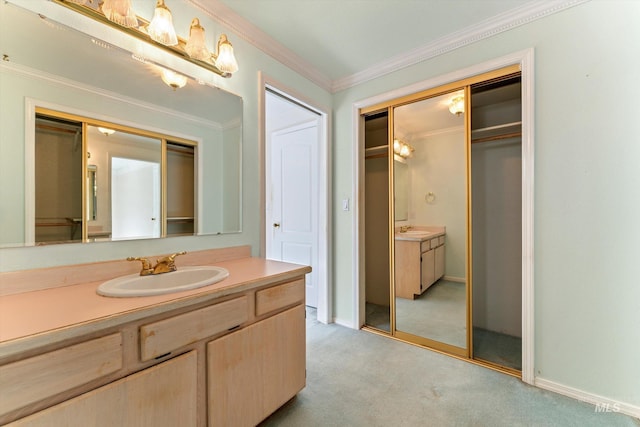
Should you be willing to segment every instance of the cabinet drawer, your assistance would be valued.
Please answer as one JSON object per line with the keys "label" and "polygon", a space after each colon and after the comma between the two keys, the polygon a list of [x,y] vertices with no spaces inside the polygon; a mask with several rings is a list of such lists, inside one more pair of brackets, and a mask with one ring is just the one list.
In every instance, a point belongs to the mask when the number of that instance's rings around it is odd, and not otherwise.
{"label": "cabinet drawer", "polygon": [[304,302],[305,298],[305,278],[297,280],[268,288],[256,292],[256,315],[259,316],[272,311],[300,302]]}
{"label": "cabinet drawer", "polygon": [[431,240],[426,240],[421,242],[421,253],[425,252],[431,249]]}
{"label": "cabinet drawer", "polygon": [[190,344],[240,325],[248,320],[248,301],[246,296],[237,298],[187,313],[142,326],[140,332],[141,360],[145,361],[168,353],[183,346]]}
{"label": "cabinet drawer", "polygon": [[439,240],[438,238],[434,238],[430,240],[431,244],[431,249],[435,249],[438,245],[439,247]]}
{"label": "cabinet drawer", "polygon": [[81,385],[119,370],[122,366],[122,337],[120,332],[100,338],[95,339],[5,365],[0,368],[0,389],[2,393],[0,400],[0,414],[4,414],[14,410]]}
{"label": "cabinet drawer", "polygon": [[96,427],[131,426],[195,426],[197,422],[197,355],[196,350],[108,384],[7,425],[11,427],[92,426]]}
{"label": "cabinet drawer", "polygon": [[438,238],[438,244],[440,245],[444,245],[445,243],[445,236],[441,236],[439,237]]}

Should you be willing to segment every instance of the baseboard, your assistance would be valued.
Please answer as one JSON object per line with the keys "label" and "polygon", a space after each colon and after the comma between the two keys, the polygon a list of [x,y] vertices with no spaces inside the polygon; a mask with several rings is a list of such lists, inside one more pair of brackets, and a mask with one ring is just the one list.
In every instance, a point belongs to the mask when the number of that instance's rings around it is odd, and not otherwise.
{"label": "baseboard", "polygon": [[338,317],[334,317],[332,323],[334,323],[338,325],[352,329],[359,329],[359,327],[353,325],[353,323],[351,320],[336,318]]}
{"label": "baseboard", "polygon": [[448,281],[462,283],[466,283],[466,279],[464,277],[446,276],[447,275],[443,276],[443,279]]}
{"label": "baseboard", "polygon": [[564,385],[538,377],[534,383],[537,387],[567,396],[594,405],[594,412],[618,412],[640,419],[640,406],[633,405],[628,403],[618,401]]}

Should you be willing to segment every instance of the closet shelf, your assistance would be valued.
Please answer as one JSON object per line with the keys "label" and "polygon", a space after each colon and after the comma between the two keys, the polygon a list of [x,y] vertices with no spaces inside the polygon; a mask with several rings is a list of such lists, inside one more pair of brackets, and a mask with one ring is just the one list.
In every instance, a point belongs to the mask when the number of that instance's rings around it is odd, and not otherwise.
{"label": "closet shelf", "polygon": [[518,137],[521,136],[521,129],[522,121],[507,123],[498,125],[475,129],[470,132],[472,136],[471,141],[472,143],[485,142],[496,140]]}
{"label": "closet shelf", "polygon": [[170,222],[193,222],[194,218],[195,217],[189,216],[176,216],[172,217],[167,217],[167,221]]}
{"label": "closet shelf", "polygon": [[377,146],[373,147],[365,148],[365,158],[371,158],[384,157],[388,156],[388,146],[386,145],[380,145],[382,146]]}

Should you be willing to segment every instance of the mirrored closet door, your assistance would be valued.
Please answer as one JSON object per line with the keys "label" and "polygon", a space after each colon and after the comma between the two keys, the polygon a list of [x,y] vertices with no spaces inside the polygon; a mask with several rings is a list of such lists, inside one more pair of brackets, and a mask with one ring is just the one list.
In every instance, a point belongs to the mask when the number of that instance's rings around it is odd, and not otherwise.
{"label": "mirrored closet door", "polygon": [[519,138],[520,126],[520,80],[518,67],[510,67],[397,99],[361,110],[365,131],[364,146],[364,213],[365,293],[365,327],[410,342],[514,372],[520,369],[520,323],[514,320],[521,312],[520,250],[521,214]]}

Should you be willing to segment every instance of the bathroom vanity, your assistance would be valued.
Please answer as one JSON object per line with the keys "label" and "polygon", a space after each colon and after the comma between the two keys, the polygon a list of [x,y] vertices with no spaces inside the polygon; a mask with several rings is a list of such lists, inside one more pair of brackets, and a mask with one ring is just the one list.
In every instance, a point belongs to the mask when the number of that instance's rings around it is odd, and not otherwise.
{"label": "bathroom vanity", "polygon": [[[87,425],[110,426],[254,426],[298,393],[305,385],[305,296],[304,275],[311,270],[307,267],[250,257],[249,246],[191,253],[180,258],[178,266],[214,264],[229,270],[229,277],[213,285],[172,294],[131,298],[113,298],[96,295],[96,289],[104,280],[131,272],[140,266],[120,261],[0,274],[5,295],[0,298],[0,423],[15,426]],[[32,283],[40,278],[46,288],[11,294],[9,283]]]}
{"label": "bathroom vanity", "polygon": [[397,230],[395,234],[395,271],[396,297],[408,299],[413,299],[424,292],[439,279],[444,276],[445,260],[445,227],[416,227],[403,232]]}

